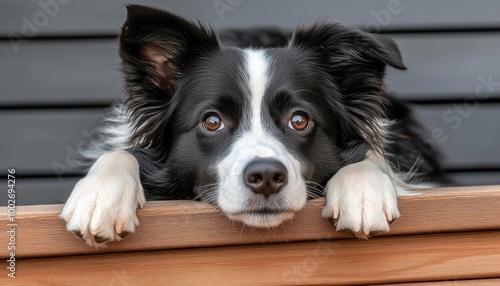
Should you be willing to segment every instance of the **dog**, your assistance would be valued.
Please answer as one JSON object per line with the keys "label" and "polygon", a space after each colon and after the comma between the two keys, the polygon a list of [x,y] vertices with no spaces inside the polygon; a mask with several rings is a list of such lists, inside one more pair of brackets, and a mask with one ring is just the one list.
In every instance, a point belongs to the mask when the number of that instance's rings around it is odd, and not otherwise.
{"label": "dog", "polygon": [[401,70],[406,69],[397,46],[389,37],[347,27],[337,23],[321,22],[295,30],[289,39],[268,45],[249,42],[239,45],[233,36],[233,46],[224,45],[211,28],[159,9],[129,4],[127,19],[121,30],[119,41],[125,85],[125,100],[113,107],[88,150],[82,153],[82,159],[91,166],[86,176],[77,183],[61,213],[68,228],[91,246],[100,247],[111,241],[118,241],[134,231],[139,224],[135,209],[144,207],[146,200],[191,199],[213,204],[230,219],[252,227],[273,228],[292,218],[310,199],[325,196],[327,201],[321,215],[333,221],[337,230],[349,230],[360,238],[367,238],[374,232],[389,231],[389,224],[400,216],[396,195],[408,194],[408,189],[424,186],[423,181],[438,179],[442,173],[438,160],[426,153],[420,139],[421,130],[406,106],[387,95],[384,86],[384,77],[387,66]]}

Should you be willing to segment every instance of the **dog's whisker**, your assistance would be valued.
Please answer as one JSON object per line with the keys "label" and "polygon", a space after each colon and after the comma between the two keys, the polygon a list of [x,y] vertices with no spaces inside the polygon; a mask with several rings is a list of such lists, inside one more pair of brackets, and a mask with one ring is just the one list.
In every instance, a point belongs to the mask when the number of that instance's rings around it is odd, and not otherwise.
{"label": "dog's whisker", "polygon": [[306,181],[307,191],[307,193],[312,195],[320,197],[324,195],[324,188],[321,184],[311,181]]}
{"label": "dog's whisker", "polygon": [[240,232],[240,238],[243,234],[244,230],[246,226],[247,225],[243,224],[242,225]]}
{"label": "dog's whisker", "polygon": [[211,195],[213,191],[217,189],[217,184],[212,184],[216,186],[214,187],[212,187],[208,189],[203,191],[196,196],[196,197],[192,199],[195,200],[196,200],[200,198],[203,200],[203,197],[207,194]]}
{"label": "dog's whisker", "polygon": [[199,200],[198,199],[203,202],[209,203],[212,202],[217,199],[215,194],[211,193],[209,193],[213,190],[209,190],[203,194],[201,194],[196,197],[195,196],[195,200]]}
{"label": "dog's whisker", "polygon": [[[285,241],[288,243],[289,242],[286,230],[285,224],[283,222],[281,225],[283,229],[284,237],[285,235]],[[295,215],[293,219],[295,220]]]}
{"label": "dog's whisker", "polygon": [[324,194],[324,190],[323,189],[319,189],[314,187],[311,187],[311,186],[307,188],[307,192],[309,193],[313,193],[318,195],[322,195]]}
{"label": "dog's whisker", "polygon": [[323,188],[319,188],[315,186],[308,186],[307,188],[311,190],[323,192],[324,190]]}
{"label": "dog's whisker", "polygon": [[316,182],[312,181],[305,181],[306,185],[312,185],[317,187],[321,189],[324,189],[324,186]]}

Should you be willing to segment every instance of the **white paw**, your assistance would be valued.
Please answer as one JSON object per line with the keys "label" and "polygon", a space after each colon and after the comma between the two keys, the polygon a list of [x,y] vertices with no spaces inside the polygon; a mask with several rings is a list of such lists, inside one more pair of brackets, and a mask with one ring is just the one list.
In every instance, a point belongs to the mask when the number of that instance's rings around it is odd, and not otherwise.
{"label": "white paw", "polygon": [[322,212],[322,216],[331,220],[336,226],[336,230],[347,230],[353,232],[358,238],[367,239],[371,233],[390,230],[389,224],[400,216],[397,204],[397,187],[391,178],[385,173],[372,161],[366,159],[363,161],[349,165],[339,170],[326,185],[326,205]]}
{"label": "white paw", "polygon": [[76,185],[64,207],[60,216],[67,222],[67,230],[73,232],[80,237],[88,244],[95,247],[103,246],[107,241],[119,241],[129,233],[133,233],[139,223],[136,214],[136,207],[144,207],[145,199],[143,190],[140,180],[138,163],[133,156],[123,151],[104,154],[92,167],[87,176],[79,181]]}

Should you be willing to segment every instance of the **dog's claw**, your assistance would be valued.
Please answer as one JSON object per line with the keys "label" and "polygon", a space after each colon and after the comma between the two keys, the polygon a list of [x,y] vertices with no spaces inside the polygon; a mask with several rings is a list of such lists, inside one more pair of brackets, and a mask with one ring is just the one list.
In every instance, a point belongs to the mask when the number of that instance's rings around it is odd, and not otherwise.
{"label": "dog's claw", "polygon": [[[378,232],[385,232],[390,230],[389,224],[400,216],[397,204],[396,190],[390,176],[384,173],[375,163],[370,160],[365,160],[360,162],[346,166],[340,170],[331,178],[326,187],[326,205],[322,212],[322,216],[329,219],[338,231],[343,230],[353,233],[357,238],[365,240]],[[363,177],[363,181],[358,179]]]}
{"label": "dog's claw", "polygon": [[119,237],[123,238],[127,236],[129,233],[128,231],[124,231],[118,234],[119,236]]}
{"label": "dog's claw", "polygon": [[333,226],[336,226],[338,222],[338,218],[330,217],[329,220]]}
{"label": "dog's claw", "polygon": [[73,233],[81,239],[83,240],[83,236],[80,231],[76,230],[71,232],[73,232]]}
{"label": "dog's claw", "polygon": [[[104,247],[108,242],[119,241],[130,233],[134,232],[139,223],[136,213],[136,206],[145,204],[144,190],[140,182],[139,165],[134,156],[125,151],[115,151],[104,154],[94,163],[87,176],[78,182],[65,205],[60,216],[66,223],[66,228],[85,241],[88,245],[98,248]],[[106,194],[107,200],[101,200],[100,194]]]}
{"label": "dog's claw", "polygon": [[335,205],[333,209],[333,218],[336,220],[338,220],[340,213],[340,209],[338,205]]}
{"label": "dog's claw", "polygon": [[373,233],[367,234],[362,231],[355,232],[350,230],[348,231],[353,234],[356,237],[361,240],[368,240]]}
{"label": "dog's claw", "polygon": [[[345,231],[360,239],[364,240],[368,240],[371,237],[379,233],[381,232],[379,231],[372,231],[368,234],[362,231],[354,231],[350,229],[342,229]],[[336,204],[333,208],[333,215],[328,218],[332,225],[336,227],[337,226],[339,222],[340,213],[340,209]],[[384,211],[387,219],[388,224],[392,224],[397,218],[393,217],[388,209],[389,208],[384,207]]]}
{"label": "dog's claw", "polygon": [[102,243],[107,241],[108,239],[104,237],[98,236],[93,236],[95,242],[98,243]]}
{"label": "dog's claw", "polygon": [[385,204],[383,208],[383,209],[386,216],[386,218],[389,223],[389,224],[396,219],[392,216],[391,212]]}

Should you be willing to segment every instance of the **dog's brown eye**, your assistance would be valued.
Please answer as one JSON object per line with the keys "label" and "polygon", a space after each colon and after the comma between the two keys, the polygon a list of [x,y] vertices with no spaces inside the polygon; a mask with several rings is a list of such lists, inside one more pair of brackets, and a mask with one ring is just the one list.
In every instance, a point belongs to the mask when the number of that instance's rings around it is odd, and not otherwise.
{"label": "dog's brown eye", "polygon": [[294,113],[292,116],[291,120],[289,122],[289,128],[300,131],[305,130],[309,127],[310,123],[310,121],[306,114],[300,113]]}
{"label": "dog's brown eye", "polygon": [[223,129],[225,126],[223,121],[218,114],[209,114],[205,119],[203,123],[203,126],[206,130],[211,131],[217,131]]}

